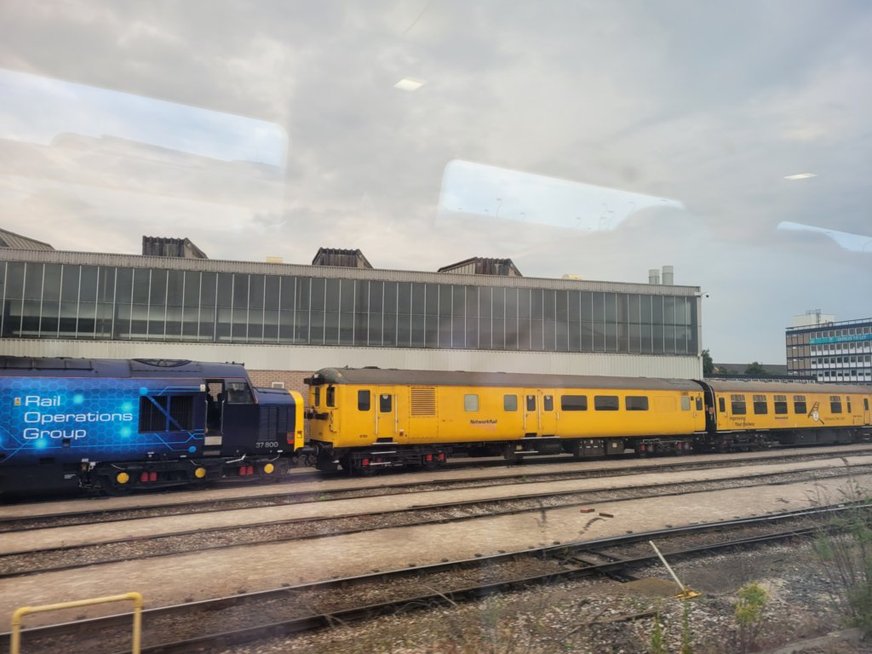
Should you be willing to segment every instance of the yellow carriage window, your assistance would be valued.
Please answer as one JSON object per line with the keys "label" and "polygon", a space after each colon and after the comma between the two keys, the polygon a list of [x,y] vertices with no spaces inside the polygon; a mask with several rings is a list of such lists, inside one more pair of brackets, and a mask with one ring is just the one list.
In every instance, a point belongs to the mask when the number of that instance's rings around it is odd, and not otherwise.
{"label": "yellow carriage window", "polygon": [[315,406],[320,405],[321,401],[321,388],[320,386],[316,386],[314,390],[314,402]]}
{"label": "yellow carriage window", "polygon": [[725,404],[725,398],[723,397],[719,397],[718,399],[719,411],[723,413],[724,412],[726,411]]}
{"label": "yellow carriage window", "polygon": [[759,394],[754,394],[753,397],[753,405],[754,413],[758,415],[764,415],[768,413],[767,400],[765,395]]}
{"label": "yellow carriage window", "polygon": [[731,413],[734,415],[746,415],[746,402],[744,394],[731,394]]}
{"label": "yellow carriage window", "polygon": [[774,395],[774,413],[778,415],[783,415],[788,413],[787,402],[787,395]]}
{"label": "yellow carriage window", "polygon": [[846,396],[846,409],[848,414],[852,413],[852,409],[851,398],[848,396]]}
{"label": "yellow carriage window", "polygon": [[479,396],[476,394],[464,394],[464,410],[467,412],[477,412],[479,409]]}
{"label": "yellow carriage window", "polygon": [[553,411],[554,409],[553,396],[549,395],[545,395],[543,398],[543,411]]}
{"label": "yellow carriage window", "polygon": [[803,415],[807,414],[807,410],[806,397],[803,395],[793,395],[794,409],[794,413]]}
{"label": "yellow carriage window", "polygon": [[369,411],[371,406],[371,399],[369,390],[358,390],[358,411]]}
{"label": "yellow carriage window", "polygon": [[838,414],[842,413],[842,404],[840,396],[830,396],[830,409],[832,414]]}
{"label": "yellow carriage window", "polygon": [[864,410],[867,411],[869,410],[869,402],[868,398],[864,398],[863,400],[864,406]]}
{"label": "yellow carriage window", "polygon": [[536,411],[536,396],[532,395],[526,395],[526,411]]}
{"label": "yellow carriage window", "polygon": [[691,404],[689,396],[682,396],[681,399],[681,410],[684,411],[690,411],[691,407]]}
{"label": "yellow carriage window", "polygon": [[583,395],[565,395],[561,397],[561,411],[586,411],[588,407],[587,396]]}
{"label": "yellow carriage window", "polygon": [[596,411],[615,411],[619,410],[619,400],[618,396],[594,396],[594,406]]}
{"label": "yellow carriage window", "polygon": [[507,394],[504,397],[504,411],[517,411],[518,409],[517,395]]}
{"label": "yellow carriage window", "polygon": [[702,398],[698,396],[695,400],[695,407],[697,411],[701,411],[703,408],[703,402]]}
{"label": "yellow carriage window", "polygon": [[335,386],[328,386],[326,393],[326,405],[329,407],[335,407]]}
{"label": "yellow carriage window", "polygon": [[625,401],[625,407],[627,411],[646,411],[649,409],[648,396],[626,396]]}

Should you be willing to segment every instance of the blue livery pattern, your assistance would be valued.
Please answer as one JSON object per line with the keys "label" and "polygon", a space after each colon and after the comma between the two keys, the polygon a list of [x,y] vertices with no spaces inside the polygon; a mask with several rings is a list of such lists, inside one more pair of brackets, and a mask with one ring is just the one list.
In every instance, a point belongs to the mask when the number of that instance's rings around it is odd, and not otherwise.
{"label": "blue livery pattern", "polygon": [[[173,380],[173,385],[168,386],[165,379],[137,379],[58,377],[0,378],[0,452],[5,463],[32,464],[45,457],[53,457],[59,461],[110,460],[131,460],[199,455],[202,451],[204,441],[205,395],[201,393],[199,380]],[[155,411],[161,411],[157,398],[171,397],[178,394],[198,394],[186,429],[177,429],[178,423],[168,419],[170,430],[140,432],[140,404],[144,396],[152,401]]]}

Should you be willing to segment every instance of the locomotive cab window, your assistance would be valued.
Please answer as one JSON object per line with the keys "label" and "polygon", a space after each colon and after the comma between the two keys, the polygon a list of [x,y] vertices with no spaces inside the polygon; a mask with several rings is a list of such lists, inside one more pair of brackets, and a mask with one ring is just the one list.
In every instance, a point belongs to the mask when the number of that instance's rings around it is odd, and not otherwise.
{"label": "locomotive cab window", "polygon": [[335,386],[328,386],[326,392],[326,405],[329,407],[335,407]]}
{"label": "locomotive cab window", "polygon": [[807,414],[807,410],[806,397],[802,395],[793,395],[794,409],[794,413],[798,415],[803,415]]}
{"label": "locomotive cab window", "polygon": [[754,394],[753,397],[753,404],[754,414],[759,415],[764,415],[768,413],[767,400],[765,395],[759,394]]}
{"label": "locomotive cab window", "polygon": [[788,413],[787,404],[787,395],[774,395],[774,413],[778,415],[783,415]]}
{"label": "locomotive cab window", "polygon": [[516,395],[506,394],[503,399],[504,399],[504,411],[511,411],[513,412],[518,410],[518,399]]}
{"label": "locomotive cab window", "polygon": [[588,407],[587,396],[583,395],[565,395],[561,397],[561,411],[586,411]]}
{"label": "locomotive cab window", "polygon": [[700,412],[703,408],[703,401],[701,397],[696,397],[695,402],[695,409]]}
{"label": "locomotive cab window", "polygon": [[391,412],[392,408],[392,396],[389,394],[381,394],[379,398],[379,411],[383,413]]}
{"label": "locomotive cab window", "polygon": [[479,396],[476,394],[464,394],[464,411],[469,412],[479,412]]}
{"label": "locomotive cab window", "polygon": [[250,404],[253,402],[251,392],[247,383],[243,382],[227,382],[225,389],[225,401],[229,404]]}
{"label": "locomotive cab window", "polygon": [[625,401],[625,407],[627,411],[646,411],[649,409],[648,398],[647,396],[626,396]]}
{"label": "locomotive cab window", "polygon": [[725,398],[719,396],[718,401],[719,411],[723,413],[726,411],[725,402]]}
{"label": "locomotive cab window", "polygon": [[830,409],[831,413],[836,414],[842,414],[842,404],[840,396],[830,396]]}
{"label": "locomotive cab window", "polygon": [[358,390],[358,411],[369,411],[371,407],[371,396],[369,390]]}
{"label": "locomotive cab window", "polygon": [[594,406],[596,411],[615,411],[619,410],[619,400],[618,396],[594,396]]}
{"label": "locomotive cab window", "polygon": [[734,415],[746,415],[746,402],[744,394],[731,394],[731,413]]}
{"label": "locomotive cab window", "polygon": [[545,395],[543,398],[543,411],[553,411],[554,407],[553,396],[549,395]]}

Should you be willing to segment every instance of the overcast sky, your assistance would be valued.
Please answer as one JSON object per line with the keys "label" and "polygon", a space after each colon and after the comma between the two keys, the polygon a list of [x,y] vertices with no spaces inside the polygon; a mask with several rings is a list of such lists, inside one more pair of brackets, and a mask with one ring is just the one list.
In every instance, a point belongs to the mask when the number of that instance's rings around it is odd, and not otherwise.
{"label": "overcast sky", "polygon": [[[674,264],[676,283],[700,286],[709,295],[703,307],[703,343],[718,361],[784,363],[784,329],[794,315],[816,307],[843,320],[872,316],[872,218],[872,4],[857,2],[538,2],[439,0],[343,2],[71,2],[5,2],[0,5],[0,226],[53,244],[55,249],[139,253],[141,235],[189,237],[212,258],[310,262],[319,246],[359,248],[377,268],[429,270],[472,256],[510,257],[525,276],[552,277],[570,273],[585,279],[646,282],[648,268]],[[423,83],[415,91],[394,88],[403,77]],[[817,176],[787,181],[800,172]]]}

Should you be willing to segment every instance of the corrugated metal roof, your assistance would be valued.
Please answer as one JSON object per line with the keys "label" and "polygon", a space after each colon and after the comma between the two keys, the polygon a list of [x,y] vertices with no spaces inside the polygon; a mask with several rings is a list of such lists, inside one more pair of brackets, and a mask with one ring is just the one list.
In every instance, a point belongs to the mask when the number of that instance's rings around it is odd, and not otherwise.
{"label": "corrugated metal roof", "polygon": [[30,250],[53,251],[54,249],[51,245],[34,239],[29,238],[7,230],[0,228],[0,248],[8,248],[18,250]]}
{"label": "corrugated metal roof", "polygon": [[325,368],[315,373],[327,383],[336,384],[362,384],[385,385],[393,384],[416,385],[480,386],[491,387],[625,389],[644,390],[701,390],[700,386],[692,380],[596,376],[556,375],[517,373],[501,373],[421,370],[404,370],[369,368]]}

